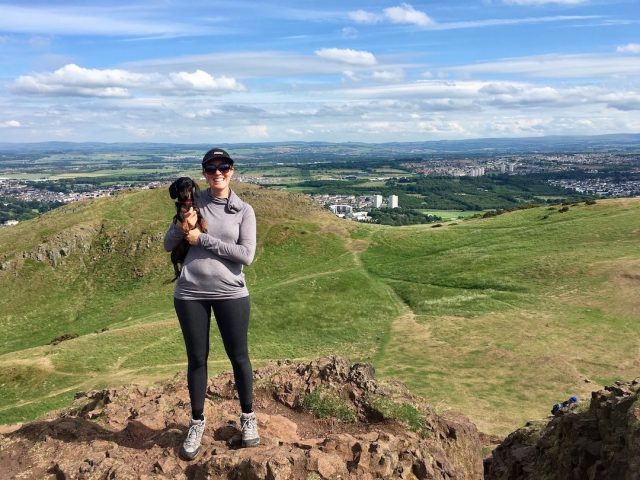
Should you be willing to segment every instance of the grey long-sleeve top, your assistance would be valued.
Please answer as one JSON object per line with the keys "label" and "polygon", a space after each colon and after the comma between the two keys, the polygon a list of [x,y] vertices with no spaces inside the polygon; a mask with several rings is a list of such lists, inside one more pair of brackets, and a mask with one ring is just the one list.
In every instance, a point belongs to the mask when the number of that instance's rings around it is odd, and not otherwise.
{"label": "grey long-sleeve top", "polygon": [[[235,299],[249,295],[242,267],[251,263],[254,257],[256,245],[256,222],[254,210],[250,205],[244,202],[231,190],[229,199],[214,197],[208,188],[194,199],[207,225],[208,232],[199,235],[197,244],[190,247],[175,288],[174,297],[185,300]],[[164,238],[164,249],[171,252],[184,238],[183,231],[172,222]]]}

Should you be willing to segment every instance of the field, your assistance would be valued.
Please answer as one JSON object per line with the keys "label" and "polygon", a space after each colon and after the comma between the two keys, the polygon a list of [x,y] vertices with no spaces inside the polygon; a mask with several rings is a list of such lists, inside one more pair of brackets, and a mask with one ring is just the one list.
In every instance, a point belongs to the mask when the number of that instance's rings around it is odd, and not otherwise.
{"label": "field", "polygon": [[[259,223],[257,260],[245,271],[252,295],[251,354],[255,366],[277,358],[309,358],[332,353],[374,363],[380,376],[399,379],[432,402],[438,410],[461,409],[484,431],[504,435],[529,419],[546,416],[552,404],[573,394],[583,395],[618,378],[635,378],[640,350],[640,301],[636,300],[640,265],[640,200],[599,201],[596,205],[577,204],[562,214],[557,207],[541,207],[435,228],[428,226],[392,227],[356,224],[334,218],[301,195],[239,185],[240,194],[255,207]],[[144,383],[169,377],[185,368],[184,348],[171,303],[171,268],[160,242],[171,216],[171,202],[163,190],[145,190],[67,206],[0,232],[0,263],[23,257],[23,253],[72,244],[70,255],[59,259],[56,267],[27,258],[22,265],[0,269],[4,310],[0,317],[0,423],[21,422],[70,403],[76,391],[129,383]],[[210,373],[229,368],[217,336],[213,335]],[[55,345],[47,344],[64,333],[79,336]]]}

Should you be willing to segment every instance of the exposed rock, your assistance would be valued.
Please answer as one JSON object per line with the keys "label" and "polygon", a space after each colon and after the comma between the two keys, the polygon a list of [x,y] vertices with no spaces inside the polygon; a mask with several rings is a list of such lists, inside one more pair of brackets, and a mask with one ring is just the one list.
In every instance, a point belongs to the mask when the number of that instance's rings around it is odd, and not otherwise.
{"label": "exposed rock", "polygon": [[[48,419],[32,422],[0,436],[0,462],[7,477],[88,479],[99,478],[209,478],[282,480],[287,479],[482,479],[481,448],[476,427],[463,417],[445,418],[437,416],[423,400],[414,396],[403,385],[382,383],[373,378],[373,367],[334,357],[328,357],[309,362],[295,363],[288,361],[274,363],[255,371],[255,404],[261,437],[260,447],[240,449],[238,406],[231,373],[224,373],[210,380],[205,408],[207,431],[203,439],[203,449],[196,461],[188,462],[180,459],[179,450],[186,431],[190,413],[187,386],[182,374],[170,383],[145,388],[134,386],[79,393],[74,407]],[[319,420],[303,407],[305,396],[318,389],[342,399],[358,421],[340,422],[334,416]],[[421,428],[410,430],[401,418],[394,420],[376,410],[374,398],[391,402],[410,402],[422,418]]]}
{"label": "exposed rock", "polygon": [[97,229],[91,225],[79,225],[67,229],[55,235],[28,252],[24,252],[19,256],[2,262],[0,266],[0,270],[16,270],[20,268],[25,260],[28,259],[43,263],[47,263],[53,267],[57,267],[62,259],[69,256],[75,251],[86,253],[90,250],[92,242],[97,233]]}
{"label": "exposed rock", "polygon": [[522,428],[509,435],[502,444],[495,449],[492,456],[486,463],[486,478],[491,480],[524,479],[555,479],[559,480],[574,479],[640,479],[640,378],[630,382],[620,382],[593,393],[588,410],[582,411],[578,409],[559,417],[553,417],[549,420],[528,423]]}

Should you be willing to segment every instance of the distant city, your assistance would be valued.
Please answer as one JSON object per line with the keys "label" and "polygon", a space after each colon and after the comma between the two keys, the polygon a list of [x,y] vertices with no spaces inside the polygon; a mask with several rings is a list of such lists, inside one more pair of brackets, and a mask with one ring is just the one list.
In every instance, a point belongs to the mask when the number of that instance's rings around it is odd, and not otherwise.
{"label": "distant city", "polygon": [[[398,211],[417,208],[421,210],[482,210],[501,202],[469,201],[480,190],[485,197],[531,202],[536,198],[562,198],[564,192],[601,198],[640,196],[640,136],[620,136],[531,139],[485,139],[464,141],[384,144],[338,144],[322,143],[242,144],[227,146],[234,153],[238,166],[236,180],[268,187],[303,192],[338,216],[361,221],[370,221],[371,210],[377,209]],[[26,144],[22,147],[5,144],[0,147],[0,213],[14,202],[38,202],[55,205],[104,196],[132,188],[157,188],[188,172],[196,173],[201,147],[164,144]],[[478,179],[475,189],[450,194],[448,200],[434,204],[429,192],[433,185],[428,179],[447,182],[438,185],[441,190],[457,185],[451,181]],[[520,189],[492,193],[493,187],[508,184]],[[5,225],[15,224],[17,219],[3,214]],[[530,182],[534,189],[526,189]]]}

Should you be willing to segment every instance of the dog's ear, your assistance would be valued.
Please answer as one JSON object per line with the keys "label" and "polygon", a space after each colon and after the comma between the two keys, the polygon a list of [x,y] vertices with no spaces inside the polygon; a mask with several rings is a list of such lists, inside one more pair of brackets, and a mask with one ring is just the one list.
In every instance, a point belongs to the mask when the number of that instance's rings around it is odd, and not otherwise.
{"label": "dog's ear", "polygon": [[175,199],[178,198],[178,185],[179,179],[175,181],[170,185],[169,190],[170,197],[171,199]]}

